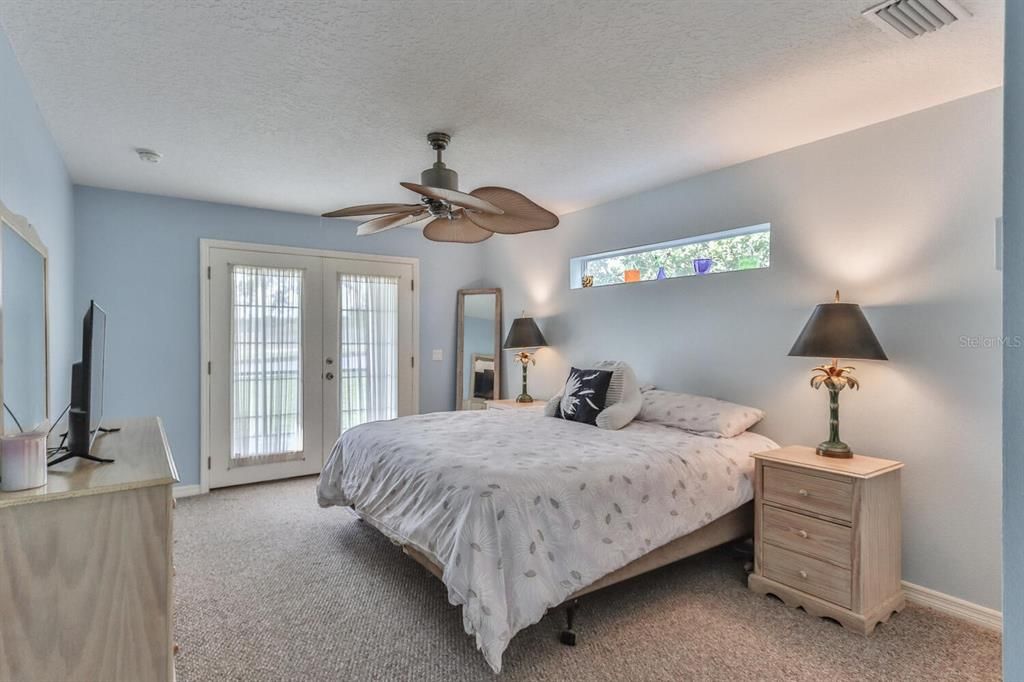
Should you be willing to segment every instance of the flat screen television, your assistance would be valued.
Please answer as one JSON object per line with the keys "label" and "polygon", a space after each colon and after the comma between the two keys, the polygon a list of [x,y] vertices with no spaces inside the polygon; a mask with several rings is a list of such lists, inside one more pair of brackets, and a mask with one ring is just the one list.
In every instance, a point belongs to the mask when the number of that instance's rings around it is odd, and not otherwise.
{"label": "flat screen television", "polygon": [[106,313],[92,300],[83,320],[83,335],[82,360],[72,365],[71,396],[68,427],[67,456],[105,461],[90,455],[97,434],[101,431],[101,424],[103,416],[103,400],[105,353]]}

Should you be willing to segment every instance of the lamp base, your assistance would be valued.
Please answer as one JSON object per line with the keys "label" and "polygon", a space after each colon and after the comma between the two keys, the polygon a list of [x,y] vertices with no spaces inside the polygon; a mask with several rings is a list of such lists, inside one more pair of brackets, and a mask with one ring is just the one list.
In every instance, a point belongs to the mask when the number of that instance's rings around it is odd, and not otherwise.
{"label": "lamp base", "polygon": [[515,398],[517,403],[531,403],[535,401],[528,393],[522,393]]}
{"label": "lamp base", "polygon": [[819,444],[816,449],[816,454],[820,456],[832,458],[852,458],[853,454],[848,445],[840,441],[826,441]]}

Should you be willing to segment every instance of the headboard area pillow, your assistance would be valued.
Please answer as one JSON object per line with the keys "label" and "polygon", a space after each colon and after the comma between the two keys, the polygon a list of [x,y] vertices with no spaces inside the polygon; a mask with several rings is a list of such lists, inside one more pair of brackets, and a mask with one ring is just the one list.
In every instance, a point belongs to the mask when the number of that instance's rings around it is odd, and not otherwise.
{"label": "headboard area pillow", "polygon": [[612,374],[610,370],[588,369],[580,369],[572,367],[552,416],[567,420],[595,425],[599,414],[604,410],[607,402]]}
{"label": "headboard area pillow", "polygon": [[642,404],[637,420],[656,423],[688,431],[700,435],[718,438],[730,438],[742,433],[764,418],[764,412],[758,409],[707,397],[661,390],[648,390],[642,393]]}
{"label": "headboard area pillow", "polygon": [[[585,366],[588,369],[612,372],[603,408],[598,414],[594,422],[600,428],[611,430],[621,429],[632,421],[640,410],[642,399],[635,373],[627,363],[619,361],[602,361]],[[565,394],[565,389],[550,400],[546,406],[545,411],[546,416],[558,416]]]}

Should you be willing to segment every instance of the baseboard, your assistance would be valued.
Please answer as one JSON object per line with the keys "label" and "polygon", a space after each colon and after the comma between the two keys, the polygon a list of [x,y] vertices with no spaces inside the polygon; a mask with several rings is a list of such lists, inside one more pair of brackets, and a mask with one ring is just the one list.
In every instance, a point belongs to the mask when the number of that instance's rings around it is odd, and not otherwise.
{"label": "baseboard", "polygon": [[173,486],[173,494],[174,498],[183,498],[201,494],[202,492],[200,484],[192,484],[186,485],[178,484]]}
{"label": "baseboard", "polygon": [[903,589],[908,602],[928,607],[985,628],[1002,632],[1002,612],[918,585],[903,580]]}

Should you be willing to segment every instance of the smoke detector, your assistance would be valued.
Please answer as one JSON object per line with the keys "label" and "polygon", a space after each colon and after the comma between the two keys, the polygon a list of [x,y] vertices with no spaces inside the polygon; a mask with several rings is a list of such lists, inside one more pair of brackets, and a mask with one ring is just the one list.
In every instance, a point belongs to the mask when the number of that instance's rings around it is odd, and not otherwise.
{"label": "smoke detector", "polygon": [[874,24],[888,33],[910,39],[917,38],[946,27],[960,20],[968,18],[972,15],[955,0],[888,0],[865,11],[861,14]]}
{"label": "smoke detector", "polygon": [[162,155],[154,150],[142,148],[137,148],[135,151],[141,161],[154,164],[159,163],[162,158]]}

